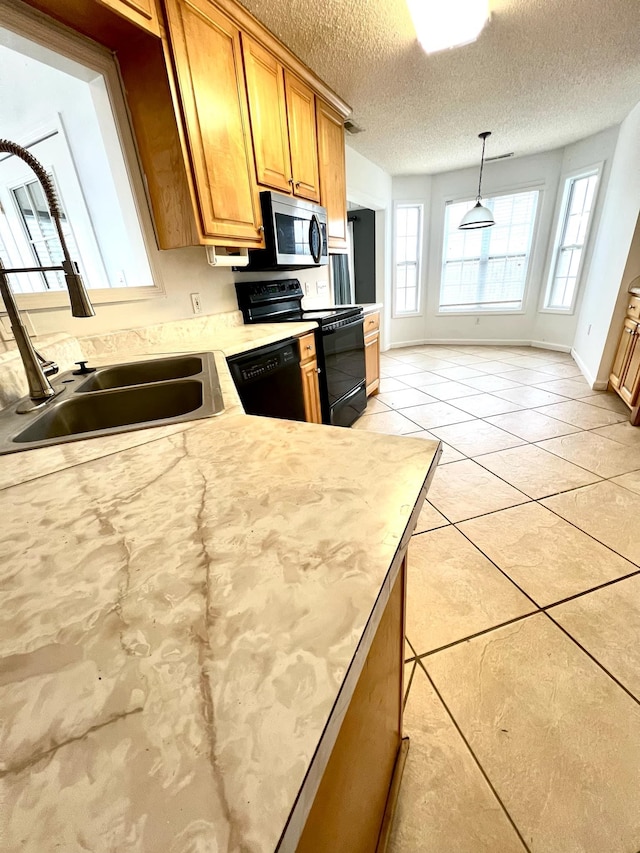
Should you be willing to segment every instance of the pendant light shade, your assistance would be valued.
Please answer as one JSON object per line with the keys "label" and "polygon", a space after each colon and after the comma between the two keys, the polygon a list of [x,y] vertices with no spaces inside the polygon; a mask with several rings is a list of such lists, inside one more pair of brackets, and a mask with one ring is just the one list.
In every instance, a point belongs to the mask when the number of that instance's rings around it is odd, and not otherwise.
{"label": "pendant light shade", "polygon": [[495,224],[492,212],[487,207],[483,206],[481,196],[481,186],[483,170],[486,139],[492,134],[488,132],[479,133],[479,137],[483,140],[481,163],[478,190],[476,204],[465,214],[458,227],[462,230],[468,230],[489,227]]}
{"label": "pendant light shade", "polygon": [[486,207],[481,204],[479,199],[475,205],[465,214],[458,227],[463,230],[488,227],[493,226],[495,223],[492,212]]}

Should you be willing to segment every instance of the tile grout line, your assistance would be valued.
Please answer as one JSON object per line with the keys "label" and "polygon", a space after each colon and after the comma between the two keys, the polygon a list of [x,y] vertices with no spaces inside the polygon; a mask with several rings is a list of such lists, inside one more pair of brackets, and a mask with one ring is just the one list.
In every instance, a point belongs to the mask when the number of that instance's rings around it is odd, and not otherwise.
{"label": "tile grout line", "polygon": [[475,633],[455,640],[431,650],[423,653],[417,654],[415,660],[420,661],[434,655],[493,632],[497,630],[517,623],[543,612],[543,608],[536,605],[532,611],[517,616],[493,626],[483,629]]}
{"label": "tile grout line", "polygon": [[566,636],[570,640],[585,654],[614,682],[637,704],[640,705],[640,698],[637,697],[615,676],[587,649],[556,620],[545,610],[543,610],[544,615],[549,619],[551,623],[562,631]]}
{"label": "tile grout line", "polygon": [[508,820],[516,833],[527,853],[532,853],[525,840],[498,793],[485,770],[468,741],[451,711],[424,665],[419,658],[417,663],[421,668],[463,742],[472,758]]}

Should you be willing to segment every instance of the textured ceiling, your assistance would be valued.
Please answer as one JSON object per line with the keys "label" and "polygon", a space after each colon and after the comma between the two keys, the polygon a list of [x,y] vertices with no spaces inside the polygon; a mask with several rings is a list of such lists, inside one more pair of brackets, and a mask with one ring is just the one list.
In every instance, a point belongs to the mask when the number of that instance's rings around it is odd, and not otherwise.
{"label": "textured ceiling", "polygon": [[354,108],[352,119],[366,131],[348,138],[348,144],[392,174],[435,173],[477,164],[481,147],[476,135],[485,129],[494,132],[487,145],[487,157],[514,151],[517,157],[562,146],[620,122],[640,99],[640,0],[491,0],[492,17],[475,44],[427,56],[418,44],[404,0],[240,0],[244,5]]}

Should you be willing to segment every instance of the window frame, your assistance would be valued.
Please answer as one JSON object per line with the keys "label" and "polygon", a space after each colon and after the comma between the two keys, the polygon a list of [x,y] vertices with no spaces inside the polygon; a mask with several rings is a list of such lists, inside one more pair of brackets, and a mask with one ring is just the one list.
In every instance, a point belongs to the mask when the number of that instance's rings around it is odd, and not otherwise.
{"label": "window frame", "polygon": [[487,191],[483,194],[483,199],[489,199],[515,195],[523,193],[538,192],[535,215],[531,236],[531,243],[526,274],[521,307],[517,309],[502,309],[477,307],[469,310],[441,309],[440,304],[443,272],[445,267],[446,205],[467,202],[471,205],[476,201],[475,195],[472,199],[467,195],[453,197],[447,196],[442,198],[442,205],[439,276],[436,300],[436,315],[444,317],[461,316],[494,316],[523,315],[527,313],[527,307],[530,295],[532,271],[537,251],[537,241],[544,202],[545,184],[541,182],[535,182],[506,187],[499,190]]}
{"label": "window frame", "polygon": [[[132,131],[118,67],[111,53],[105,48],[61,27],[53,21],[44,20],[33,10],[2,7],[0,11],[0,26],[47,49],[84,66],[104,78],[106,94],[113,117],[113,130],[120,149],[133,204],[139,226],[153,285],[125,287],[93,288],[89,290],[91,301],[96,305],[137,302],[166,297],[166,292],[159,268],[155,232]],[[47,291],[15,294],[17,306],[21,311],[53,310],[68,307],[68,294],[65,289],[59,291]],[[14,140],[24,146],[34,141],[24,136]],[[0,316],[5,314],[4,307],[0,302]],[[38,127],[36,138],[41,131]]]}
{"label": "window frame", "polygon": [[[553,225],[553,242],[547,265],[544,288],[542,289],[539,313],[557,314],[568,316],[575,314],[576,308],[582,285],[582,278],[585,261],[590,249],[590,239],[599,199],[599,194],[605,161],[599,162],[578,170],[573,170],[562,175],[560,180]],[[596,174],[597,180],[593,197],[593,201],[585,234],[580,261],[576,277],[576,284],[571,304],[568,308],[550,307],[548,303],[551,293],[557,265],[562,236],[566,223],[572,182]]]}
{"label": "window frame", "polygon": [[[425,227],[425,220],[424,216],[425,208],[424,201],[399,200],[393,202],[392,257],[392,309],[391,318],[396,319],[419,317],[423,316],[423,289],[422,284],[424,253]],[[397,271],[398,267],[397,260],[397,213],[399,208],[417,208],[419,217],[417,241],[416,288],[416,309],[412,311],[398,311],[397,306]]]}

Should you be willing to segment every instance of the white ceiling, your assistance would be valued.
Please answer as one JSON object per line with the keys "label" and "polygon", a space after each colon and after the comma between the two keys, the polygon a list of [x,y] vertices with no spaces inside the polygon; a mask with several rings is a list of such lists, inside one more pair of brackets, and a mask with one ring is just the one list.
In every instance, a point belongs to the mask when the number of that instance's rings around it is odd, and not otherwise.
{"label": "white ceiling", "polygon": [[359,135],[347,137],[348,144],[392,174],[436,173],[478,164],[480,153],[479,132],[490,129],[493,133],[487,144],[487,157],[514,151],[516,157],[563,146],[621,121],[640,99],[640,0],[490,0],[492,18],[475,44],[428,56],[420,49],[404,0],[240,0],[244,5],[354,108],[352,119],[366,131]]}

